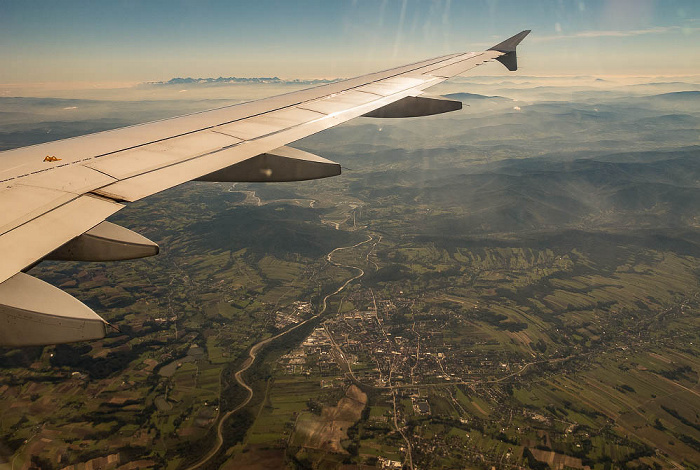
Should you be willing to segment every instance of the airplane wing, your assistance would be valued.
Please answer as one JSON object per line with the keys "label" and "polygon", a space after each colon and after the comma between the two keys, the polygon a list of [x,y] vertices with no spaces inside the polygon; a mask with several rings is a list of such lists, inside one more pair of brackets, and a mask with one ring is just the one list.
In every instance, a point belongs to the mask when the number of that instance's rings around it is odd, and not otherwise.
{"label": "airplane wing", "polygon": [[131,259],[158,254],[158,247],[155,243],[127,229],[105,221],[111,215],[132,202],[188,181],[290,181],[321,178],[340,174],[340,165],[320,157],[285,145],[357,117],[414,117],[442,113],[462,108],[460,102],[419,96],[426,89],[489,61],[498,60],[510,70],[517,70],[516,47],[530,31],[524,31],[485,51],[452,54],[368,75],[257,101],[79,137],[0,152],[0,346],[44,345],[100,338],[106,334],[107,323],[84,304],[61,290],[24,273],[43,259],[89,261]]}

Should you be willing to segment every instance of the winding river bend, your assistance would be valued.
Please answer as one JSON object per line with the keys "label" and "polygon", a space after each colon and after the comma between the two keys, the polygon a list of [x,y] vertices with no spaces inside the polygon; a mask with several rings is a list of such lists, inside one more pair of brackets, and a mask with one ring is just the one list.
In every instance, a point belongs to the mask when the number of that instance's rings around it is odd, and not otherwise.
{"label": "winding river bend", "polygon": [[248,352],[248,356],[234,376],[237,383],[247,391],[247,396],[238,406],[222,415],[218,421],[217,426],[217,440],[215,445],[206,455],[202,460],[187,469],[188,470],[195,470],[202,467],[218,454],[224,444],[223,433],[223,427],[226,421],[233,415],[249,404],[254,395],[253,388],[245,382],[243,375],[255,363],[258,352],[268,344],[289,333],[316,319],[325,313],[328,307],[328,299],[333,296],[341,292],[352,282],[364,276],[365,272],[361,267],[338,263],[332,260],[333,254],[341,250],[345,250],[355,248],[372,241],[373,237],[368,235],[368,239],[351,246],[339,247],[334,249],[326,255],[327,262],[334,266],[356,270],[358,273],[347,280],[333,292],[328,294],[322,299],[321,308],[316,314],[304,321],[276,335],[263,340],[253,345]]}

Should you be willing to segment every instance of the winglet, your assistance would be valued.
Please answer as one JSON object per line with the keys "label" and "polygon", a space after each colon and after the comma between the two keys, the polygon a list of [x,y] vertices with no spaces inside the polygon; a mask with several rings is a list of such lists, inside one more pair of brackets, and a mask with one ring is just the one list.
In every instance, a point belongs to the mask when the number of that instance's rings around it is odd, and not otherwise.
{"label": "winglet", "polygon": [[532,30],[525,30],[488,49],[493,50],[505,53],[505,54],[495,59],[500,62],[510,71],[516,71],[518,67],[517,64],[517,56],[516,49],[518,45]]}

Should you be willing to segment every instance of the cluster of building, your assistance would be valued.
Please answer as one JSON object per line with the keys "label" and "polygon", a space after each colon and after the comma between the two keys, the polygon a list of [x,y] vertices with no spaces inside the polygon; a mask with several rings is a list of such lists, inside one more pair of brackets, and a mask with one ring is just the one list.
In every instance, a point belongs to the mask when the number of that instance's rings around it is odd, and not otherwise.
{"label": "cluster of building", "polygon": [[483,339],[478,337],[459,345],[453,345],[446,336],[444,323],[428,320],[402,325],[400,336],[392,322],[392,315],[396,314],[397,305],[393,303],[379,303],[379,312],[355,310],[341,314],[326,323],[326,328],[346,359],[353,357],[360,364],[354,371],[356,379],[377,387],[402,386],[420,383],[453,383],[498,377],[511,370],[512,358],[508,358],[505,352],[481,347]]}
{"label": "cluster of building", "polygon": [[402,462],[382,457],[378,457],[378,462],[382,469],[401,469],[403,466]]}
{"label": "cluster of building", "polygon": [[279,329],[287,328],[288,326],[296,324],[306,319],[312,315],[312,304],[309,302],[295,301],[292,305],[284,309],[275,312],[275,327]]}
{"label": "cluster of building", "polygon": [[280,358],[279,363],[285,370],[288,374],[304,374],[309,375],[312,373],[327,376],[335,375],[339,373],[339,369],[332,355],[333,344],[327,332],[324,328],[316,328],[304,341],[300,346]]}

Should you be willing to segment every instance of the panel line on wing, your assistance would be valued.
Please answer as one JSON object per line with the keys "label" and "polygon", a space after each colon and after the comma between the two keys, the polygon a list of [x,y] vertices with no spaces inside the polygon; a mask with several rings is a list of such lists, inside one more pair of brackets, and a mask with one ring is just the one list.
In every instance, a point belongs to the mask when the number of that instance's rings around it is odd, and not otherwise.
{"label": "panel line on wing", "polygon": [[445,81],[441,78],[433,77],[424,81],[417,87],[367,103],[348,108],[342,113],[338,113],[298,125],[282,129],[276,132],[243,142],[226,150],[212,152],[208,154],[178,162],[152,171],[124,179],[109,185],[97,189],[93,192],[115,200],[132,202],[155,193],[221,169],[303,138],[361,115],[371,110],[413,94],[418,90]]}
{"label": "panel line on wing", "polygon": [[[0,197],[0,236],[35,219],[56,208],[75,200],[78,196],[72,193],[44,188],[33,188],[18,185],[7,189]],[[14,199],[8,199],[8,192],[12,192],[9,197],[19,197],[24,205],[17,205]],[[29,190],[31,190],[31,196],[36,200],[32,200],[26,196]]]}
{"label": "panel line on wing", "polygon": [[[402,75],[439,63],[459,55],[452,54],[427,60],[322,86],[285,94],[255,102],[237,104],[155,121],[68,139],[1,152],[17,158],[17,165],[1,170],[0,174],[26,166],[25,162],[32,157],[25,153],[42,154],[49,148],[54,149],[59,146],[56,152],[73,160],[61,165],[70,165],[115,154],[124,151],[210,129],[217,126],[291,107],[336,93],[340,93],[357,88],[367,84]],[[140,135],[128,135],[148,130],[152,127],[169,124],[166,129],[184,126],[182,121],[207,114],[220,114],[224,111],[236,111],[245,112],[246,108],[258,103],[262,105],[267,102],[273,103],[273,107],[259,112],[252,112],[244,116],[196,127],[186,131],[155,138],[148,140],[138,141]],[[85,145],[89,150],[71,151],[69,155],[59,148],[71,144],[77,140],[86,144],[95,139],[97,145]],[[45,169],[36,170],[36,165],[32,171],[0,179],[0,183],[28,176],[36,171],[42,172],[56,168],[56,165]],[[345,87],[325,94],[308,97],[306,96],[325,87],[331,87],[340,85]],[[117,145],[130,140],[138,142],[112,150],[104,151],[113,143]],[[85,157],[79,154],[101,146],[97,154]],[[291,101],[283,101],[296,95],[302,98]],[[164,131],[158,130],[155,134],[162,134]],[[382,76],[391,72],[395,72],[390,75]],[[284,104],[274,104],[280,101]]]}
{"label": "panel line on wing", "polygon": [[[381,96],[383,95],[367,90],[360,90],[358,89],[369,84],[378,83],[384,80],[402,76],[413,71],[442,62],[442,60],[436,60],[434,63],[426,64],[419,62],[415,64],[422,64],[419,68],[398,72],[393,75],[362,84],[355,85],[338,92],[312,99],[304,100],[241,118],[194,129],[190,131],[130,146],[69,162],[17,176],[1,180],[0,183],[26,177],[36,173],[54,170],[55,168],[73,165],[117,154],[124,151],[131,150],[153,144],[158,143],[212,129],[223,125],[230,124],[247,119],[265,115],[269,113],[292,108],[299,108],[300,104],[308,103],[332,96],[341,94],[350,91],[356,91],[369,94]],[[151,124],[168,121],[168,119],[164,120],[130,126],[121,129],[132,129]],[[238,104],[227,107],[218,108],[210,111],[216,111],[231,108],[239,105]],[[202,112],[194,113],[182,117],[191,116],[208,112],[203,110]],[[92,135],[105,134],[120,130],[120,129],[112,131],[107,131]],[[71,138],[61,142],[69,141],[76,138]],[[23,149],[28,149],[34,146],[30,146]]]}

